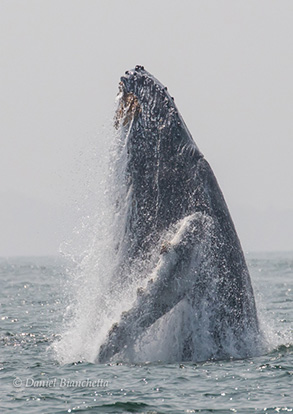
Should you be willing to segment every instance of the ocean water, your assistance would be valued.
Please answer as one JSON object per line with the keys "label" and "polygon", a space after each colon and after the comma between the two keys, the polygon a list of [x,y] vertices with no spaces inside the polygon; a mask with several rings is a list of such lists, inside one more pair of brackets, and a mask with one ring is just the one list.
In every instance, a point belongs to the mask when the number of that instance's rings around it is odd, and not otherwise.
{"label": "ocean water", "polygon": [[[197,363],[164,363],[158,362],[97,364],[94,359],[97,352],[95,337],[100,334],[94,328],[94,321],[102,317],[94,306],[84,306],[84,314],[77,321],[74,334],[69,329],[64,337],[66,324],[74,312],[70,304],[77,299],[72,297],[72,286],[80,292],[79,301],[84,295],[83,285],[89,280],[77,277],[72,282],[72,272],[62,257],[0,259],[1,328],[0,333],[1,344],[0,367],[0,413],[60,413],[81,412],[104,413],[230,413],[249,413],[262,412],[269,413],[293,411],[293,334],[292,330],[293,314],[293,253],[250,253],[247,257],[263,331],[268,345],[263,354],[242,360],[209,361]],[[62,342],[62,353],[58,346]],[[83,303],[89,303],[86,296]],[[90,283],[94,281],[94,271]]]}

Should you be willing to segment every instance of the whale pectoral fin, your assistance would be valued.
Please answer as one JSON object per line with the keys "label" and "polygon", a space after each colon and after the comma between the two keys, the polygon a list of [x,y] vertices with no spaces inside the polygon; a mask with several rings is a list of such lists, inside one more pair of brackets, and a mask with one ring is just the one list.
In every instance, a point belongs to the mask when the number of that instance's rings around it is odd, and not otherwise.
{"label": "whale pectoral fin", "polygon": [[184,219],[179,223],[178,229],[169,245],[168,251],[164,252],[154,272],[155,276],[153,281],[147,285],[146,290],[140,290],[136,303],[129,311],[122,314],[119,324],[114,326],[109,332],[106,342],[101,346],[98,358],[100,362],[104,362],[133,343],[140,335],[144,331],[175,306],[185,297],[190,295],[191,290],[194,285],[196,276],[190,268],[192,262],[197,261],[199,266],[202,259],[202,245],[206,248],[208,244],[205,235],[207,234],[206,227],[210,225],[211,218],[201,213],[196,213]]}
{"label": "whale pectoral fin", "polygon": [[[98,359],[101,363],[107,361],[116,354],[129,346],[130,343],[134,343],[139,336],[143,332],[157,320],[175,306],[180,300],[182,296],[174,290],[174,281],[168,280],[164,279],[158,279],[149,283],[147,289],[144,291],[140,289],[138,293],[138,297],[135,305],[128,312],[124,312],[119,323],[114,325],[109,332],[105,343],[101,346]],[[163,271],[164,264],[160,270]]]}

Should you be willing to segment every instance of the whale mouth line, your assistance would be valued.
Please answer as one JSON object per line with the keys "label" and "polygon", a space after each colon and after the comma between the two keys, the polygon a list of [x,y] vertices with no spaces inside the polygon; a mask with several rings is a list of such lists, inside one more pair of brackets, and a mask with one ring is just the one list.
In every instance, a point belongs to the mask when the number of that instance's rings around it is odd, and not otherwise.
{"label": "whale mouth line", "polygon": [[121,124],[125,126],[130,123],[132,119],[136,118],[141,111],[141,107],[139,103],[138,97],[132,92],[127,92],[125,86],[122,81],[119,84],[119,89],[117,97],[118,103],[118,107],[115,114],[114,119],[114,126],[117,130]]}

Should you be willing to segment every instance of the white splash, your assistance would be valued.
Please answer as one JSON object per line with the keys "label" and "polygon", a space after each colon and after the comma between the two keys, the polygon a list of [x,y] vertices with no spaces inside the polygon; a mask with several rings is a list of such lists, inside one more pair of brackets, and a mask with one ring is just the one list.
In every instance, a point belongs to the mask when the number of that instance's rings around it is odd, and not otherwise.
{"label": "white splash", "polygon": [[[135,260],[129,269],[126,285],[118,276],[120,260],[124,253],[117,243],[121,238],[127,226],[127,210],[133,208],[130,195],[132,190],[126,183],[127,149],[128,133],[122,134],[109,127],[109,131],[115,141],[109,139],[104,154],[96,154],[87,161],[85,167],[89,173],[86,189],[92,197],[86,194],[87,202],[79,208],[86,213],[77,225],[72,240],[64,244],[62,251],[71,264],[68,271],[69,278],[65,286],[65,294],[70,303],[66,311],[59,340],[53,343],[52,348],[58,361],[63,364],[82,360],[92,362],[96,361],[100,347],[104,342],[112,325],[119,321],[122,313],[131,309],[136,302],[138,288],[146,288],[150,279],[167,278],[176,260],[176,253],[171,247],[180,244],[192,225],[196,214],[185,218],[166,231],[150,253],[147,264]],[[165,361],[172,362],[180,360],[185,345],[183,340],[189,336],[193,338],[192,360],[202,361],[217,353],[212,335],[208,327],[217,311],[217,307],[213,295],[217,293],[217,279],[214,273],[210,271],[211,263],[207,253],[210,242],[207,231],[207,238],[200,244],[202,251],[195,251],[191,259],[189,271],[194,276],[199,265],[198,260],[199,255],[205,259],[205,264],[201,263],[201,268],[206,276],[210,272],[209,289],[197,312],[186,299],[182,299],[169,311],[138,337],[137,341],[122,354],[117,354],[114,359],[124,358],[133,361]],[[227,328],[224,356],[242,357],[238,344],[234,344],[233,335]],[[253,355],[261,352],[247,327],[247,343],[251,343]],[[160,255],[160,247],[164,240],[168,240],[166,255]],[[213,223],[206,216],[201,223],[211,227]],[[108,156],[110,150],[110,163]]]}

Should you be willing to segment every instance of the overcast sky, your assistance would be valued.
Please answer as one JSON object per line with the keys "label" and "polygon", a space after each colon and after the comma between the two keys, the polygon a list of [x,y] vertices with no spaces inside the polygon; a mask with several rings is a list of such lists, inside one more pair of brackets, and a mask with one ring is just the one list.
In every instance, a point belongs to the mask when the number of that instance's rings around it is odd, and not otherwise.
{"label": "overcast sky", "polygon": [[175,1],[105,0],[0,0],[1,89],[0,94],[0,256],[52,254],[57,253],[61,241],[70,234],[75,219],[74,202],[82,191],[79,187],[88,173],[86,160],[94,146],[98,164],[109,139],[107,125],[111,116],[120,76],[128,69],[141,64],[167,86],[195,140],[214,170],[229,207],[245,251],[262,250],[292,250],[293,216],[292,166],[293,144],[293,0],[214,0]]}

